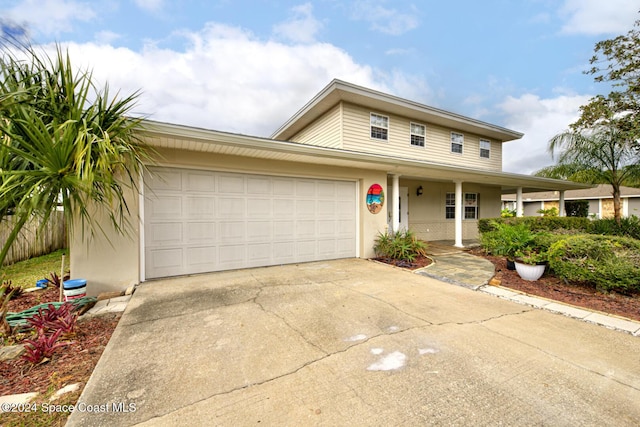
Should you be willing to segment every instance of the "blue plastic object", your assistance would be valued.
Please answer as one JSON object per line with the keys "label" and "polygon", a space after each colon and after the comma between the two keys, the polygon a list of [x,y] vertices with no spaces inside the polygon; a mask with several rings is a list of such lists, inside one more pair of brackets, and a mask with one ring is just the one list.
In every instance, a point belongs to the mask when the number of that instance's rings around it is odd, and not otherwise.
{"label": "blue plastic object", "polygon": [[46,288],[48,283],[47,279],[41,279],[36,282],[36,287],[41,288]]}
{"label": "blue plastic object", "polygon": [[86,286],[86,279],[72,279],[74,280],[69,280],[64,282],[63,285],[63,289],[68,290],[80,288]]}

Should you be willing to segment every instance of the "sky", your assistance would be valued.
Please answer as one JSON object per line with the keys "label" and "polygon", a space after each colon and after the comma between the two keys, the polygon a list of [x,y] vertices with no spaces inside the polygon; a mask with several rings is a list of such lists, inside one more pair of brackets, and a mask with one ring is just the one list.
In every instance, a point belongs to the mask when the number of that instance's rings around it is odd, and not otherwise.
{"label": "sky", "polygon": [[56,42],[68,49],[75,64],[92,70],[95,80],[109,83],[110,90],[122,96],[141,91],[135,113],[155,120],[249,135],[267,137],[335,78],[525,133],[523,138],[503,145],[503,171],[528,174],[554,163],[547,149],[549,138],[565,130],[578,118],[579,110],[593,95],[609,93],[609,87],[585,74],[596,42],[627,33],[639,17],[640,0],[451,0],[447,1],[417,0],[292,1],[240,0],[0,0],[0,23],[6,29],[23,28],[31,43],[50,51]]}

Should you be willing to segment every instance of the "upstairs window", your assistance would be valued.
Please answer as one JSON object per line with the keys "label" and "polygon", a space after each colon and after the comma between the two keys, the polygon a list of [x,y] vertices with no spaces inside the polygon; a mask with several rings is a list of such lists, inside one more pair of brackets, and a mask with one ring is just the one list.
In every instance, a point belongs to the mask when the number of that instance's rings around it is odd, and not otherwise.
{"label": "upstairs window", "polygon": [[410,127],[411,138],[410,142],[412,146],[424,147],[425,143],[426,127],[423,125],[412,123],[411,122]]}
{"label": "upstairs window", "polygon": [[491,146],[491,142],[487,140],[480,139],[480,157],[483,158],[489,159],[490,158]]}
{"label": "upstairs window", "polygon": [[453,153],[457,153],[462,154],[463,152],[464,135],[459,133],[451,132],[451,152]]}
{"label": "upstairs window", "polygon": [[370,118],[370,134],[372,139],[388,140],[388,131],[389,117],[371,113]]}

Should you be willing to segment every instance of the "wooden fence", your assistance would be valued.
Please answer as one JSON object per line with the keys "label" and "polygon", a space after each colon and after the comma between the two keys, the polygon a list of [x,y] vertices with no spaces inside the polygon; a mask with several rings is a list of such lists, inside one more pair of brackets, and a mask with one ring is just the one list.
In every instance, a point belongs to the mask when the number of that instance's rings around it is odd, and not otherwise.
{"label": "wooden fence", "polygon": [[[41,229],[41,219],[35,218],[27,222],[24,226],[11,247],[4,261],[3,265],[8,265],[23,260],[49,253],[67,246],[67,236],[63,212],[57,210],[50,218],[46,227]],[[13,225],[15,220],[12,216],[4,217],[0,224],[0,243],[4,245]]]}

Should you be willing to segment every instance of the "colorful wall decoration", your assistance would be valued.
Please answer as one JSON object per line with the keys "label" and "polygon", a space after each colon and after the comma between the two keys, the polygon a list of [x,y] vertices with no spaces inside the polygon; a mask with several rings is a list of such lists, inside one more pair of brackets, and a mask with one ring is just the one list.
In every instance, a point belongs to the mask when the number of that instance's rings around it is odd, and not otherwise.
{"label": "colorful wall decoration", "polygon": [[369,187],[366,198],[366,202],[368,210],[372,213],[375,214],[379,213],[382,209],[384,205],[384,192],[382,188],[379,184],[374,184]]}

